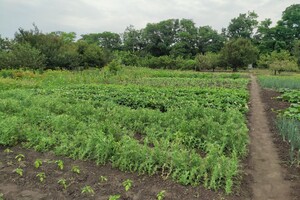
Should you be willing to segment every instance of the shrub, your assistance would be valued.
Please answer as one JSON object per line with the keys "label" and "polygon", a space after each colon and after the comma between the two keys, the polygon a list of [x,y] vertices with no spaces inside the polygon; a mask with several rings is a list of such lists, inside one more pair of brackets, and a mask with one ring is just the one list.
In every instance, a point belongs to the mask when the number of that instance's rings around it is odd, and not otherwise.
{"label": "shrub", "polygon": [[21,68],[38,69],[43,69],[45,64],[45,57],[39,50],[35,48],[30,46],[30,44],[26,43],[22,44],[15,44],[10,51],[2,51],[0,54],[0,64],[2,69],[5,68],[12,68],[17,69]]}
{"label": "shrub", "polygon": [[208,70],[212,70],[214,71],[220,64],[220,55],[212,52],[208,52],[204,55],[200,54],[197,55],[195,59],[197,64],[197,68],[195,69],[199,70],[197,71],[205,69]]}
{"label": "shrub", "polygon": [[115,53],[114,51],[114,56],[118,59],[120,59],[121,63],[126,66],[138,66],[139,64],[139,57],[135,54],[131,52],[127,51],[116,51]]}

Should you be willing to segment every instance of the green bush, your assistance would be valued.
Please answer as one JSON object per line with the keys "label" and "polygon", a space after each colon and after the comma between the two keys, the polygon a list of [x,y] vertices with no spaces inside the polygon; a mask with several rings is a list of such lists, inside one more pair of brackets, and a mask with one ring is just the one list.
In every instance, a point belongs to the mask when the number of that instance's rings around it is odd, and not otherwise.
{"label": "green bush", "polygon": [[7,68],[20,69],[18,68],[39,69],[43,69],[45,65],[45,57],[38,49],[31,47],[29,43],[25,43],[23,44],[15,44],[12,48],[12,49],[8,51],[4,51],[0,52],[0,60],[1,69]]}
{"label": "green bush", "polygon": [[115,50],[114,55],[117,59],[120,59],[121,63],[126,66],[138,66],[139,64],[139,57],[135,54],[131,52],[127,51],[116,51]]}
{"label": "green bush", "polygon": [[297,71],[298,69],[297,62],[295,57],[290,55],[291,54],[287,51],[283,51],[277,52],[278,51],[273,51],[271,54],[267,54],[261,55],[259,60],[258,61],[258,66],[262,68],[268,68],[271,70],[276,74],[277,72],[280,73],[284,71]]}
{"label": "green bush", "polygon": [[109,59],[107,59],[108,56],[106,55],[102,48],[98,46],[95,44],[88,44],[82,53],[82,60],[83,66],[88,67],[100,67],[100,68],[106,65]]}
{"label": "green bush", "polygon": [[177,62],[177,60],[169,56],[163,56],[157,57],[149,56],[151,57],[147,57],[142,60],[141,63],[142,66],[151,68],[156,69],[179,69],[180,67],[180,63]]}
{"label": "green bush", "polygon": [[66,44],[61,47],[58,52],[54,57],[54,62],[56,67],[57,66],[64,69],[68,69],[70,70],[78,68],[80,65],[80,55],[79,55],[77,50],[77,46],[73,44]]}
{"label": "green bush", "polygon": [[184,70],[196,70],[197,68],[197,64],[196,60],[190,59],[187,60],[181,59],[180,66],[181,66],[180,68]]}
{"label": "green bush", "polygon": [[199,70],[197,71],[205,69],[206,70],[210,70],[214,71],[218,66],[219,68],[220,62],[220,55],[216,53],[211,52],[207,52],[205,55],[199,54],[197,55],[195,59],[197,64],[197,68],[195,69]]}

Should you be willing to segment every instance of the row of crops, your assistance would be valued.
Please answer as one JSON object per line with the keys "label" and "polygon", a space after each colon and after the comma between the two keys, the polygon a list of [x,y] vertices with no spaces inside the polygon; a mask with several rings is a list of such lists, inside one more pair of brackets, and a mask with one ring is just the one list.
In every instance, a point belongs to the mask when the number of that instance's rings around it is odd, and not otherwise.
{"label": "row of crops", "polygon": [[277,98],[281,99],[282,101],[286,101],[290,103],[290,106],[286,109],[280,111],[276,122],[277,126],[282,137],[284,141],[288,141],[290,144],[290,158],[292,163],[296,162],[300,165],[300,76],[294,75],[296,76],[285,76],[281,77],[265,76],[260,76],[260,82],[263,87],[275,89],[283,94]]}
{"label": "row of crops", "polygon": [[247,154],[248,132],[246,124],[245,114],[248,110],[247,104],[249,96],[247,89],[248,78],[243,75],[235,74],[217,74],[140,69],[133,69],[129,68],[121,71],[116,74],[111,74],[105,71],[63,72],[47,72],[43,74],[31,74],[27,72],[18,72],[23,74],[16,77],[12,70],[12,75],[0,78],[1,89],[0,96],[0,145],[20,145],[40,151],[52,151],[58,155],[64,155],[76,159],[86,159],[93,160],[98,164],[110,163],[115,167],[123,171],[137,172],[141,174],[159,174],[164,178],[170,178],[184,185],[190,184],[195,185],[203,184],[206,188],[215,189],[224,189],[226,193],[230,193],[239,172],[239,161]]}

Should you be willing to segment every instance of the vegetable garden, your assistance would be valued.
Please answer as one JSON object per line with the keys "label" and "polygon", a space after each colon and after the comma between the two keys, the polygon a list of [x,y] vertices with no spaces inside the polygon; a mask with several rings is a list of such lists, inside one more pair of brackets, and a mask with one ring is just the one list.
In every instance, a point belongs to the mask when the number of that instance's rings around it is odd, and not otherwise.
{"label": "vegetable garden", "polygon": [[105,69],[101,71],[95,70],[89,70],[81,72],[49,71],[42,74],[35,74],[31,72],[3,70],[0,75],[0,144],[6,146],[13,146],[19,144],[25,147],[44,152],[51,151],[58,155],[68,156],[74,159],[91,160],[99,164],[111,163],[113,167],[126,171],[150,175],[159,174],[165,179],[171,179],[184,185],[200,185],[215,190],[222,188],[226,193],[230,193],[239,173],[241,159],[247,154],[248,134],[245,115],[248,110],[247,104],[249,97],[247,89],[248,77],[241,74],[219,73],[201,73],[128,68],[115,72]]}

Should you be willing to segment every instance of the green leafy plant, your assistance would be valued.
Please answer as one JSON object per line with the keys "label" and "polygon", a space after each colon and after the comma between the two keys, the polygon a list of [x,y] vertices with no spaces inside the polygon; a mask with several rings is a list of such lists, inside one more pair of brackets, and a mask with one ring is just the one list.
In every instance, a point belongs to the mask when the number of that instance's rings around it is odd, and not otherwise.
{"label": "green leafy plant", "polygon": [[19,163],[21,161],[26,157],[22,154],[18,154],[15,158]]}
{"label": "green leafy plant", "polygon": [[71,170],[73,173],[80,174],[80,170],[79,166],[75,165],[76,166],[72,166]]}
{"label": "green leafy plant", "polygon": [[106,182],[108,180],[107,177],[104,176],[100,176],[99,180],[101,181],[99,182]]}
{"label": "green leafy plant", "polygon": [[38,177],[41,183],[42,182],[45,180],[46,176],[44,172],[41,172],[37,174],[36,177]]}
{"label": "green leafy plant", "polygon": [[110,195],[109,198],[109,200],[117,200],[122,196],[120,195]]}
{"label": "green leafy plant", "polygon": [[124,185],[125,191],[129,191],[132,186],[133,182],[132,180],[128,179],[126,180],[122,183],[123,187]]}
{"label": "green leafy plant", "polygon": [[63,179],[59,179],[57,183],[63,187],[65,189],[68,187],[66,179],[62,178]]}
{"label": "green leafy plant", "polygon": [[18,174],[19,176],[23,176],[23,169],[19,167],[15,169],[14,172]]}
{"label": "green leafy plant", "polygon": [[36,159],[34,163],[35,168],[39,169],[38,168],[42,165],[42,160],[38,159]]}
{"label": "green leafy plant", "polygon": [[4,200],[4,194],[2,193],[0,193],[0,200]]}
{"label": "green leafy plant", "polygon": [[64,162],[61,160],[56,160],[55,162],[60,170],[63,170],[64,168]]}
{"label": "green leafy plant", "polygon": [[11,149],[7,148],[4,150],[4,153],[12,153],[13,151]]}
{"label": "green leafy plant", "polygon": [[165,196],[165,192],[167,192],[165,190],[161,190],[157,195],[157,200],[163,200]]}
{"label": "green leafy plant", "polygon": [[91,195],[95,194],[95,193],[92,187],[90,186],[85,186],[81,189],[81,193],[84,194],[91,194]]}

